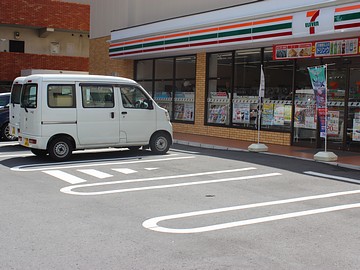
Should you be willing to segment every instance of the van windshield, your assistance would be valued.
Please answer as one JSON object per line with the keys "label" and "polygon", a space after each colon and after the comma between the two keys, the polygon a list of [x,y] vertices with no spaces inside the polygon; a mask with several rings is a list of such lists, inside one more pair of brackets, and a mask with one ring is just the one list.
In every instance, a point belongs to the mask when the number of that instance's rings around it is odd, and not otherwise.
{"label": "van windshield", "polygon": [[14,84],[11,91],[11,103],[14,104],[20,104],[20,99],[22,84]]}
{"label": "van windshield", "polygon": [[26,108],[36,108],[37,106],[37,84],[25,84],[23,90],[21,94],[21,107]]}

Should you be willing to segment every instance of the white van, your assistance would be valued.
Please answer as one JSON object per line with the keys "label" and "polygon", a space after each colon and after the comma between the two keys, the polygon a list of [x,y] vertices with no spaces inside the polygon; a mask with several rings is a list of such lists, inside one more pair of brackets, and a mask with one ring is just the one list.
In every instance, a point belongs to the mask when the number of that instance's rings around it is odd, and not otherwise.
{"label": "white van", "polygon": [[126,147],[130,149],[138,149],[142,146],[149,145],[152,151],[157,154],[165,154],[168,150],[172,143],[172,128],[168,112],[164,109],[158,106],[148,93],[136,82],[126,78],[107,76],[55,74],[57,75],[31,75],[26,77],[21,96],[20,124],[19,139],[20,144],[30,148],[33,153],[39,156],[49,155],[52,159],[59,161],[67,160],[71,155],[73,150],[112,147]]}
{"label": "white van", "polygon": [[17,77],[13,82],[11,89],[11,95],[9,107],[9,125],[12,136],[17,137],[18,137],[19,122],[20,106],[20,99],[21,91],[24,81],[26,77]]}

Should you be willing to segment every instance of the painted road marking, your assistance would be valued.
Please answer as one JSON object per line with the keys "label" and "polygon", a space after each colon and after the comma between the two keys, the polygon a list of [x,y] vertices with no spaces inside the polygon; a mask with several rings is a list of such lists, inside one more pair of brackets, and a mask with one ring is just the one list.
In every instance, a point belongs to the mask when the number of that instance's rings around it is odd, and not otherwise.
{"label": "painted road marking", "polygon": [[91,176],[93,176],[97,178],[102,179],[113,177],[113,175],[99,171],[100,170],[90,169],[84,169],[80,170],[77,170],[83,173],[87,174]]}
{"label": "painted road marking", "polygon": [[49,170],[47,171],[42,171],[45,173],[67,182],[71,184],[77,184],[86,182],[87,181],[83,179],[67,173],[59,170]]}
{"label": "painted road marking", "polygon": [[360,184],[360,180],[353,179],[344,177],[337,176],[325,174],[311,171],[306,171],[303,173],[311,175],[316,176],[327,178],[343,181],[354,183]]}
{"label": "painted road marking", "polygon": [[299,202],[341,196],[359,194],[360,190],[349,191],[332,193],[310,196],[274,201],[237,206],[192,212],[157,217],[149,219],[143,222],[143,227],[154,231],[168,233],[181,234],[185,234],[206,232],[242,226],[255,224],[279,220],[310,215],[356,208],[360,207],[360,203],[342,205],[330,207],[322,208],[290,213],[278,215],[257,218],[232,222],[213,225],[194,228],[177,229],[164,227],[158,225],[159,222],[177,219],[201,216],[202,215],[207,215],[232,211],[261,207]]}
{"label": "painted road marking", "polygon": [[131,158],[125,158],[107,159],[99,161],[100,160],[92,160],[73,162],[52,163],[42,164],[33,164],[16,166],[11,168],[11,170],[16,171],[38,171],[58,169],[77,168],[83,167],[100,166],[106,166],[121,165],[139,163],[145,163],[158,162],[179,160],[196,158],[193,156],[178,156],[174,155],[167,155],[167,156],[154,159],[145,159],[137,157]]}
{"label": "painted road marking", "polygon": [[[60,191],[67,194],[76,195],[88,196],[95,195],[102,195],[109,194],[130,192],[139,191],[160,189],[164,189],[178,187],[182,187],[196,185],[210,184],[224,182],[236,181],[253,179],[269,177],[278,176],[282,175],[279,173],[268,173],[270,174],[265,174],[245,176],[240,177],[226,178],[221,179],[200,181],[190,182],[175,184],[159,185],[134,188],[120,189],[103,191],[93,192],[77,192],[73,189],[92,187],[104,185],[120,184],[124,183],[144,181],[151,181],[163,179],[177,178],[175,179],[182,178],[178,176],[174,177],[162,177],[139,179],[123,181],[118,181],[101,183],[87,184],[71,186],[62,188]],[[188,176],[182,176],[185,177],[190,177]],[[250,168],[245,168],[248,170]]]}
{"label": "painted road marking", "polygon": [[138,172],[136,171],[131,169],[125,168],[121,168],[119,169],[112,169],[112,170],[125,174],[132,174]]}
{"label": "painted road marking", "polygon": [[143,168],[146,170],[150,171],[154,170],[158,170],[160,168]]}
{"label": "painted road marking", "polygon": [[0,154],[0,158],[15,157],[20,157],[35,156],[32,154],[26,154],[22,153],[24,154],[4,154],[6,155]]}

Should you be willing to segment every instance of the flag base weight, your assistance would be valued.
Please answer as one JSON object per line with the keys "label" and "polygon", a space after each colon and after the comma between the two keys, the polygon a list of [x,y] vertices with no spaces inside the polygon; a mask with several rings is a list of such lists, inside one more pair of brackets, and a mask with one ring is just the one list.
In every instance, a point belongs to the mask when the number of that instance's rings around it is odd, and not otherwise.
{"label": "flag base weight", "polygon": [[329,162],[336,161],[337,161],[338,157],[337,155],[336,155],[332,152],[327,152],[321,151],[314,155],[314,159],[317,161]]}
{"label": "flag base weight", "polygon": [[249,151],[252,152],[264,152],[268,151],[268,147],[264,144],[258,143],[253,143],[255,144],[251,144],[248,148]]}

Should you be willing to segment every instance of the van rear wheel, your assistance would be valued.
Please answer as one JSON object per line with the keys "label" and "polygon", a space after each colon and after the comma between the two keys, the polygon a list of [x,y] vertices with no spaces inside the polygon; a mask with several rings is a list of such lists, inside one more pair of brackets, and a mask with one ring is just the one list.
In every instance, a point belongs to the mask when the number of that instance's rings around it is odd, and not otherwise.
{"label": "van rear wheel", "polygon": [[8,141],[12,141],[17,140],[17,137],[14,137],[11,133],[9,123],[5,123],[3,126],[3,128],[1,130],[1,136],[4,140]]}
{"label": "van rear wheel", "polygon": [[60,137],[60,138],[53,139],[49,145],[48,150],[49,155],[53,160],[60,161],[64,161],[69,159],[72,153],[73,148],[71,143],[69,139]]}
{"label": "van rear wheel", "polygon": [[167,133],[163,132],[159,132],[157,133],[156,133],[151,137],[150,144],[151,151],[155,153],[156,154],[164,154],[169,150],[171,143],[171,138]]}

